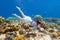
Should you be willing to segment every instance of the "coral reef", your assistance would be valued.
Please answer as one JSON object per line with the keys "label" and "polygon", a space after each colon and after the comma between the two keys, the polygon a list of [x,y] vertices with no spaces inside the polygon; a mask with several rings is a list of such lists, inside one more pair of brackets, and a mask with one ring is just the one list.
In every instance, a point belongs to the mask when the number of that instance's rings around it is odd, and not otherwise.
{"label": "coral reef", "polygon": [[[56,23],[48,22],[47,20],[45,21],[43,20],[43,18],[41,18],[39,15],[38,18],[36,21],[41,20],[41,22],[40,23],[38,22],[38,25],[35,26],[38,28],[36,30],[34,30],[34,25],[31,25],[31,24],[27,23],[24,22],[24,20],[19,21],[20,19],[19,20],[17,18],[14,18],[14,17],[10,17],[6,19],[6,18],[0,17],[0,38],[1,40],[37,40],[38,39],[38,40],[43,40],[43,37],[44,39],[49,40],[45,38],[45,37],[47,37],[48,34],[50,40],[51,40],[51,37],[53,37],[52,40],[53,38],[57,38],[60,37],[60,30],[59,29],[60,29],[60,27],[59,24]],[[16,22],[15,20],[19,21],[19,22]],[[37,18],[37,16],[34,19],[36,19]],[[44,37],[44,36],[46,36]],[[42,20],[41,19],[42,19]],[[14,21],[13,20],[14,20]],[[46,21],[47,21],[47,22]],[[59,29],[58,28],[59,28]],[[50,35],[50,36],[49,36]]]}

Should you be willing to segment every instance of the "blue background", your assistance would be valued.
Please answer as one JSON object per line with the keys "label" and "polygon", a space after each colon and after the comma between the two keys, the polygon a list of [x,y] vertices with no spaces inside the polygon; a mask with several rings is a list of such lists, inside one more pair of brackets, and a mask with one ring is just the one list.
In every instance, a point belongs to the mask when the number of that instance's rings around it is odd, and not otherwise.
{"label": "blue background", "polygon": [[19,6],[25,14],[32,17],[37,14],[42,15],[44,17],[51,17],[60,18],[60,0],[0,0],[0,16],[6,17],[6,18],[10,16],[11,16],[11,14],[15,13],[19,15],[21,15],[17,9],[16,10],[16,6]]}

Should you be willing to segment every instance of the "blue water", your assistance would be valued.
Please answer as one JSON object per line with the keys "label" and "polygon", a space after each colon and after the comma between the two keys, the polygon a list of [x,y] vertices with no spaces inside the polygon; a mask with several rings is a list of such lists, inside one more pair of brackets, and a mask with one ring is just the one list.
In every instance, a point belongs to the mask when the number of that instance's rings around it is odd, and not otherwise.
{"label": "blue water", "polygon": [[44,17],[53,17],[60,18],[60,0],[0,0],[0,16],[6,17],[6,18],[10,16],[11,16],[11,14],[15,13],[19,15],[20,15],[18,9],[17,11],[16,6],[19,6],[25,14],[32,17],[37,14],[42,15]]}

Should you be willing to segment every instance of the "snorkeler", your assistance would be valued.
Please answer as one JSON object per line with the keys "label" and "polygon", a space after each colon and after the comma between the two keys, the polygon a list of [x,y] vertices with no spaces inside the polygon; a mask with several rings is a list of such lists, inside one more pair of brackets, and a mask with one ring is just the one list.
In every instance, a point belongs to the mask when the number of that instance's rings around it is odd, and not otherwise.
{"label": "snorkeler", "polygon": [[36,29],[36,22],[32,20],[32,18],[28,16],[26,16],[23,12],[20,7],[16,6],[16,7],[19,11],[21,14],[23,18],[22,18],[16,14],[13,14],[14,16],[25,21],[25,23],[28,23],[34,26],[34,29]]}

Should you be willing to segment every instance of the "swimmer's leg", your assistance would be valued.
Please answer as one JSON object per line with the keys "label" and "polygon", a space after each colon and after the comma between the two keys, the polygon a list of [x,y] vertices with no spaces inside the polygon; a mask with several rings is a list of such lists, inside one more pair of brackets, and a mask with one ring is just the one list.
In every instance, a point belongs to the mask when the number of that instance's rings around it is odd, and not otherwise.
{"label": "swimmer's leg", "polygon": [[22,18],[16,14],[11,14],[14,16],[20,19]]}
{"label": "swimmer's leg", "polygon": [[27,16],[25,15],[24,14],[20,7],[16,6],[16,7],[24,18],[25,17]]}

